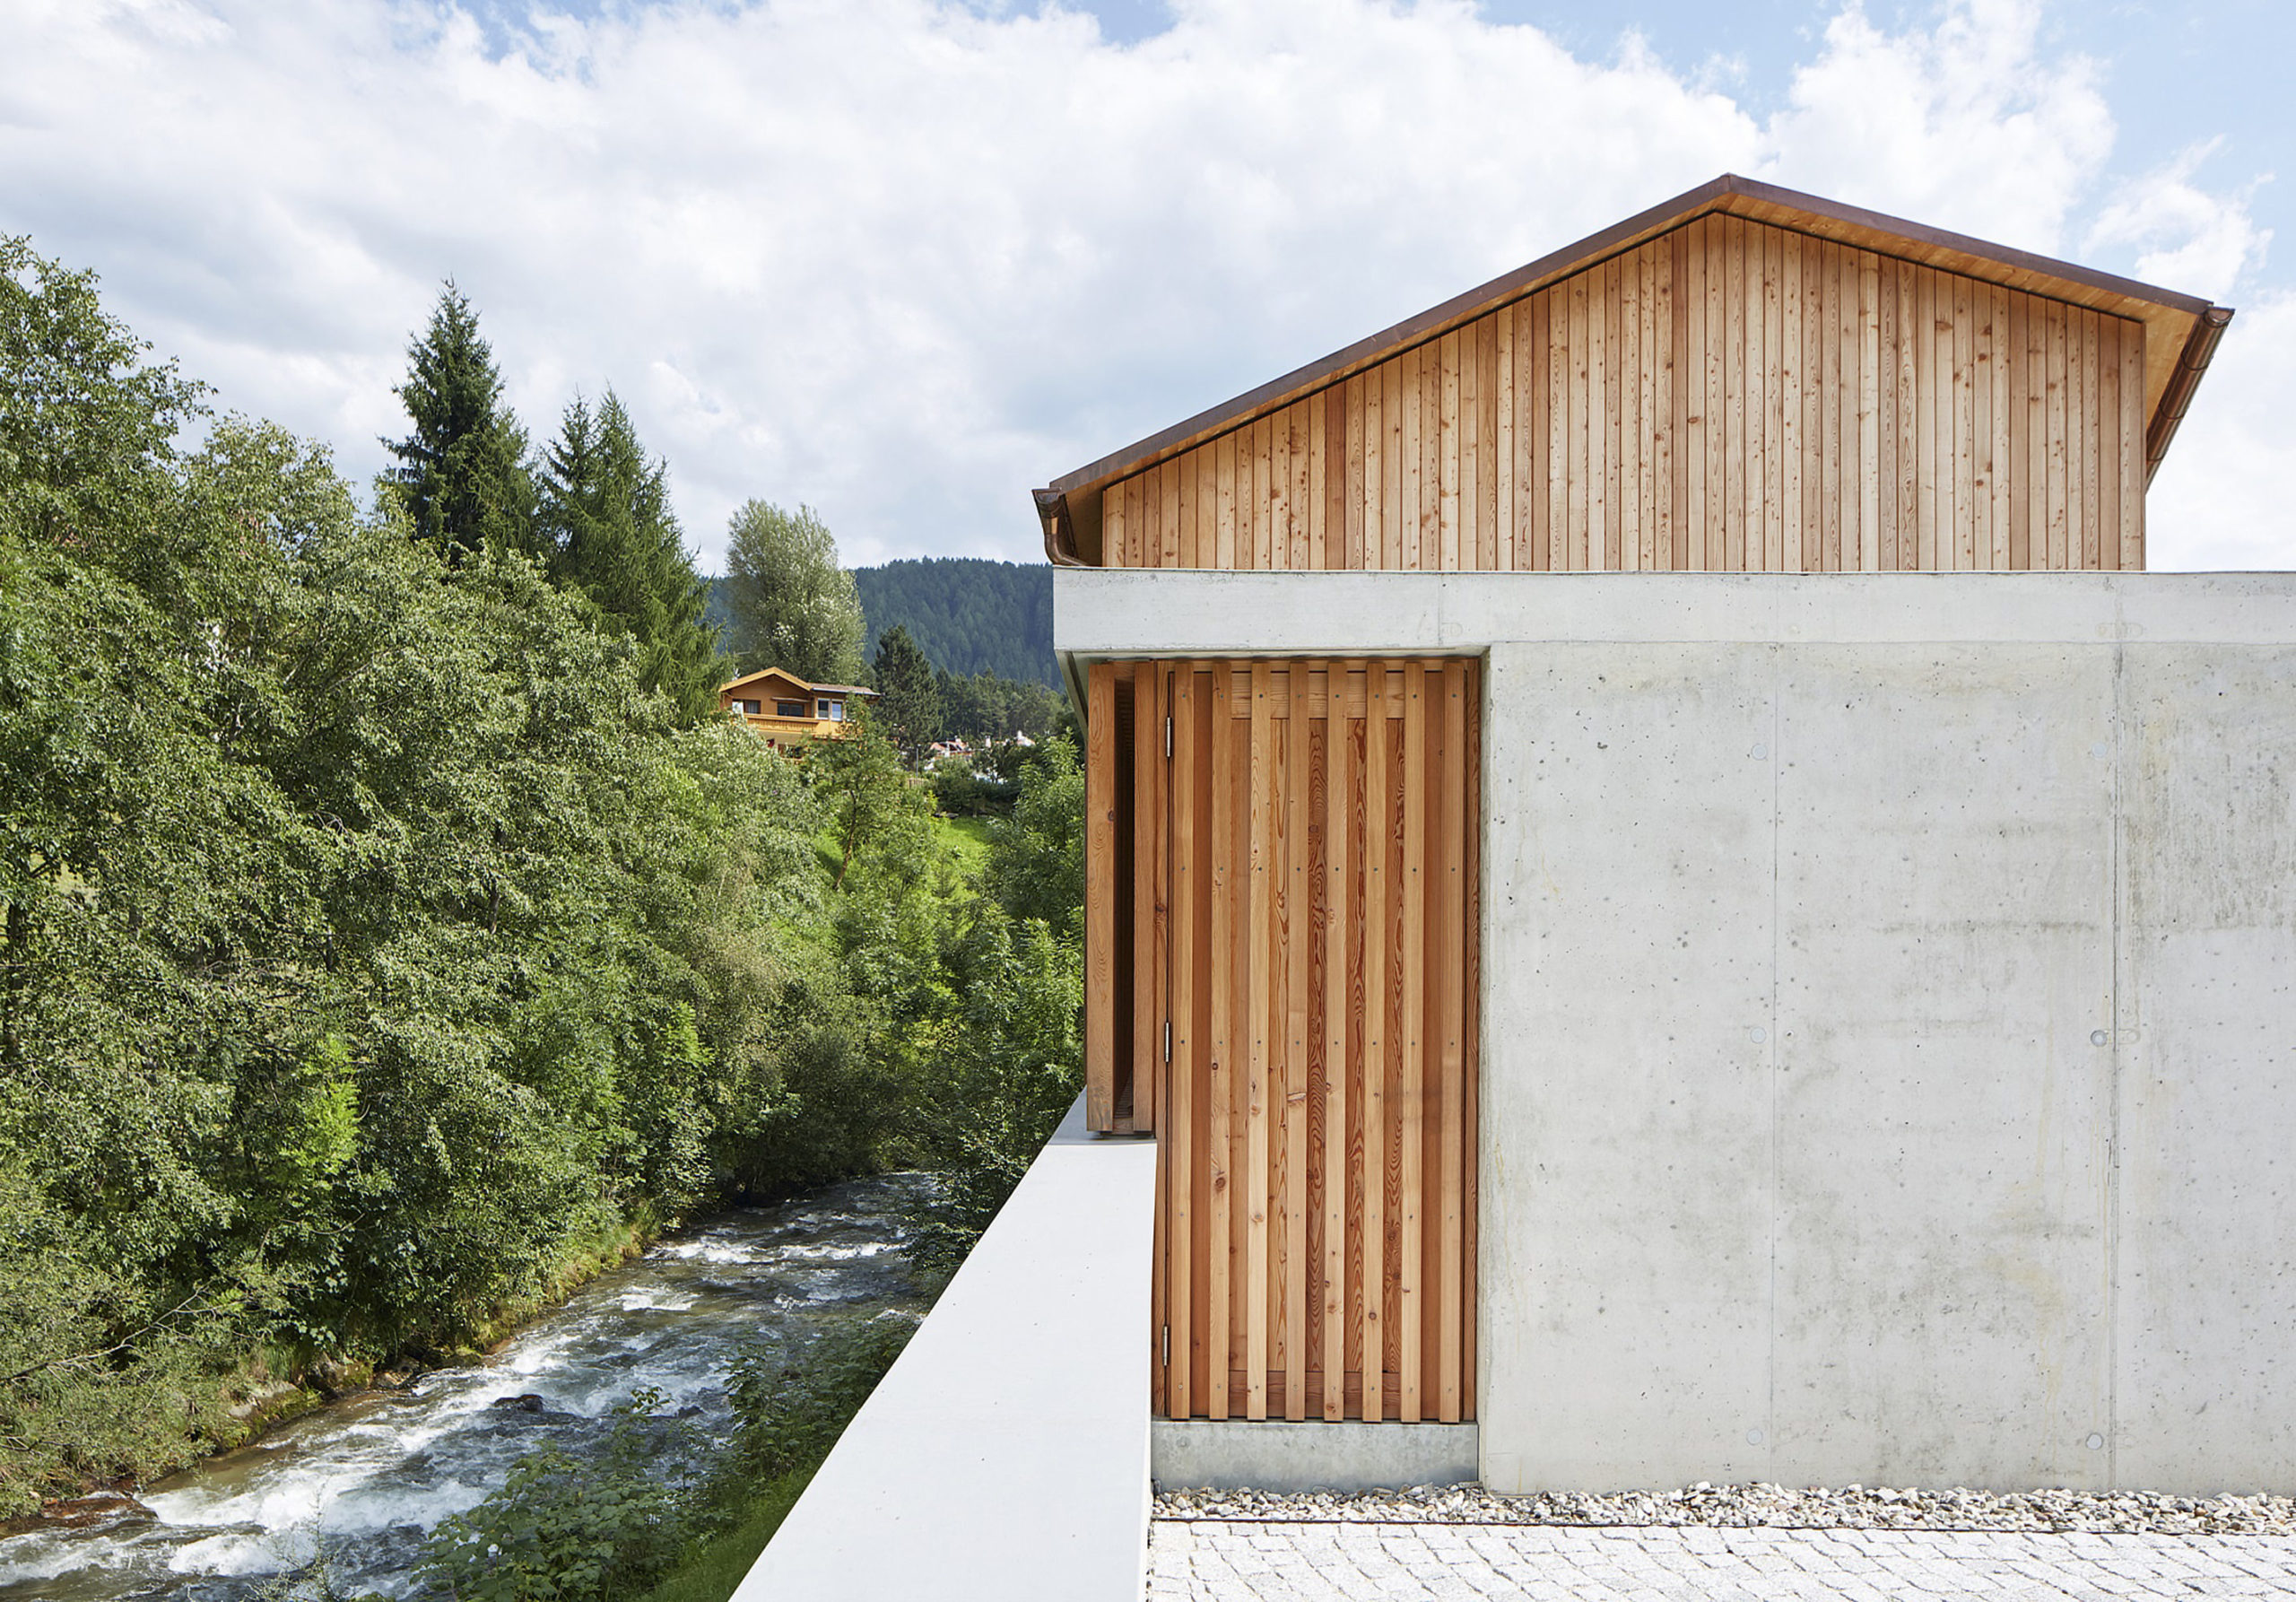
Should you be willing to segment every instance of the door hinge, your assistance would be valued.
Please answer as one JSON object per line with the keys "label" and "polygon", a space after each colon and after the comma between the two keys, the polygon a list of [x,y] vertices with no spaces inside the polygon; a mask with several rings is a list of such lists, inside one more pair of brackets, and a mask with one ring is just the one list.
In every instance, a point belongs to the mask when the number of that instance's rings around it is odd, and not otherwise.
{"label": "door hinge", "polygon": [[1170,1328],[1168,1324],[1161,1326],[1160,1366],[1169,1367],[1170,1360]]}
{"label": "door hinge", "polygon": [[1163,1061],[1168,1064],[1171,1061],[1172,1031],[1171,1022],[1168,1019],[1163,1022]]}
{"label": "door hinge", "polygon": [[1174,722],[1172,718],[1169,716],[1164,720],[1164,755],[1169,760],[1174,753]]}

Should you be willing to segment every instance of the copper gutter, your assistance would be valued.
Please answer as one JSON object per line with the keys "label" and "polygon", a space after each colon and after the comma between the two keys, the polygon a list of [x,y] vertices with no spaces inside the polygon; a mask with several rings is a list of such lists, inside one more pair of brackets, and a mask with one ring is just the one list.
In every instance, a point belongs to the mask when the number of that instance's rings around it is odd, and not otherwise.
{"label": "copper gutter", "polygon": [[2166,455],[2200,379],[2209,365],[2225,328],[2234,315],[2231,308],[2209,306],[2198,315],[2167,384],[2147,434],[2145,453],[2146,482],[2148,486]]}

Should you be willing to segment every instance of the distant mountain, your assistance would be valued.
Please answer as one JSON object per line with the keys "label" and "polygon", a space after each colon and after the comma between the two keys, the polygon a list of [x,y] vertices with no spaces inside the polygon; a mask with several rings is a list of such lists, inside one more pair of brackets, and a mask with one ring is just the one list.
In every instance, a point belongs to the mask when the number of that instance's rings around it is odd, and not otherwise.
{"label": "distant mountain", "polygon": [[[1044,683],[1057,690],[1063,686],[1052,651],[1052,596],[1050,567],[969,558],[932,558],[895,561],[881,567],[852,569],[865,620],[865,657],[873,657],[879,636],[896,624],[904,625],[939,670],[967,678],[985,669],[1002,678]],[[725,602],[726,580],[711,579],[706,620],[723,632],[731,623]]]}
{"label": "distant mountain", "polygon": [[1058,689],[1061,683],[1052,649],[1052,588],[1050,566],[966,558],[927,558],[852,570],[866,622],[866,654],[873,656],[879,635],[897,624],[904,626],[937,668],[966,677],[985,669],[1003,678],[1038,681]]}

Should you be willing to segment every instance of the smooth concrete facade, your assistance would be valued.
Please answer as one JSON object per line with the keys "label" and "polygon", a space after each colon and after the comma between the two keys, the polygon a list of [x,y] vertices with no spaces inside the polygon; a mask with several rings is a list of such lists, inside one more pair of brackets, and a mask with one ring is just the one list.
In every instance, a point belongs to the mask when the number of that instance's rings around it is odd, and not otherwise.
{"label": "smooth concrete facade", "polygon": [[1141,1344],[1148,1323],[1155,1152],[1151,1141],[1086,1133],[1081,1096],[902,1353],[844,1432],[735,1596],[735,1602],[850,1602],[856,1598],[934,1598],[957,1602],[1137,1602],[1144,1588],[1149,1508],[1148,1374]]}
{"label": "smooth concrete facade", "polygon": [[1056,642],[1068,655],[1479,653],[1486,669],[1479,1452],[1492,1487],[1605,1490],[1713,1480],[2139,1488],[2197,1493],[2296,1488],[2296,575],[1269,575],[1060,573]]}
{"label": "smooth concrete facade", "polygon": [[1460,1484],[1479,1479],[1478,1429],[1474,1424],[1159,1419],[1150,1427],[1152,1481],[1160,1490],[1249,1488],[1274,1492],[1358,1491]]}

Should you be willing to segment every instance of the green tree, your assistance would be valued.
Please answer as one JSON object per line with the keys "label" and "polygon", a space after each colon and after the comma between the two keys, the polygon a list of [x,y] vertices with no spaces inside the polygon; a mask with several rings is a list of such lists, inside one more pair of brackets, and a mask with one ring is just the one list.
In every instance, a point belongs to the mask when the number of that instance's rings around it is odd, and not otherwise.
{"label": "green tree", "polygon": [[926,747],[940,737],[942,711],[939,690],[932,664],[905,630],[897,626],[880,640],[872,671],[880,696],[875,711],[888,736],[912,766],[920,759]]}
{"label": "green tree", "polygon": [[813,796],[823,809],[839,857],[835,885],[842,890],[857,854],[868,841],[882,837],[908,804],[908,783],[897,752],[867,707],[857,707],[842,738],[808,742],[804,770]]}
{"label": "green tree", "polygon": [[1084,781],[1075,746],[1065,735],[1046,744],[1022,771],[1021,793],[1010,817],[995,824],[987,880],[991,892],[1015,920],[1037,919],[1065,938],[1081,938],[1083,912]]}
{"label": "green tree", "polygon": [[695,571],[668,501],[666,464],[646,455],[625,408],[610,388],[595,410],[578,396],[566,409],[559,435],[544,451],[537,527],[552,577],[593,602],[611,626],[631,635],[639,646],[644,682],[668,697],[683,721],[694,724],[714,714],[724,666],[713,631],[705,624],[708,587]]}
{"label": "green tree", "polygon": [[851,574],[840,567],[834,536],[812,509],[801,506],[795,514],[753,499],[736,512],[730,524],[726,603],[731,621],[731,648],[741,672],[776,666],[814,683],[852,683],[862,672],[863,617]]}
{"label": "green tree", "polygon": [[524,431],[501,398],[502,382],[474,309],[450,279],[444,287],[425,331],[408,345],[409,375],[396,389],[415,427],[410,437],[385,443],[401,465],[382,475],[418,535],[457,558],[478,550],[530,550],[534,540],[534,489],[526,462],[527,443]]}

